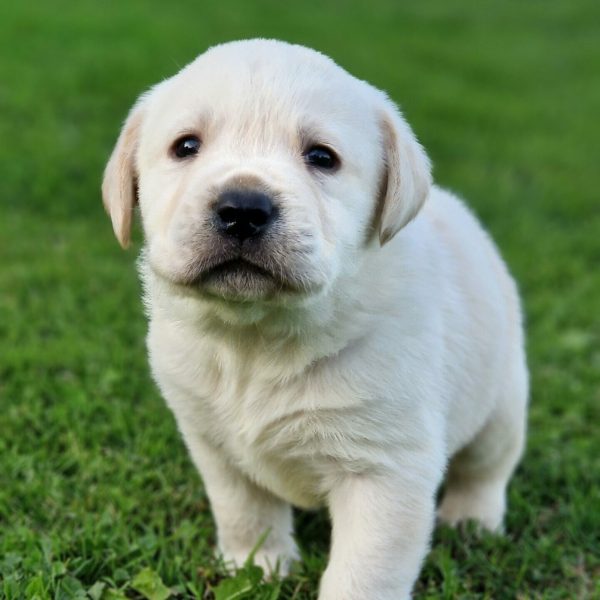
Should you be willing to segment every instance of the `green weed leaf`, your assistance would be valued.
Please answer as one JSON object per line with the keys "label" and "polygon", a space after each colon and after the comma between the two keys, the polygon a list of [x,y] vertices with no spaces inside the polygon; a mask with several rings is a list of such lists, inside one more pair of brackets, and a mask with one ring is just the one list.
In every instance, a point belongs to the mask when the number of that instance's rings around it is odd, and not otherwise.
{"label": "green weed leaf", "polygon": [[214,590],[215,596],[215,600],[242,600],[256,597],[255,593],[260,585],[263,577],[263,571],[261,567],[254,565],[247,565],[242,569],[233,577],[222,581]]}
{"label": "green weed leaf", "polygon": [[88,589],[87,593],[91,600],[101,600],[103,595],[104,590],[106,587],[106,583],[101,581],[97,581]]}
{"label": "green weed leaf", "polygon": [[171,592],[168,587],[164,584],[160,576],[150,568],[145,568],[135,576],[131,584],[133,588],[149,600],[165,600],[171,596]]}

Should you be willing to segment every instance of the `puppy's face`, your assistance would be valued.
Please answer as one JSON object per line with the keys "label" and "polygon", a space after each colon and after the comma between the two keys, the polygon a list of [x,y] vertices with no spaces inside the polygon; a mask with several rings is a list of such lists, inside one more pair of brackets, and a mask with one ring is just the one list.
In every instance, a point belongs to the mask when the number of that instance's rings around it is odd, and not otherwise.
{"label": "puppy's face", "polygon": [[429,192],[429,164],[414,136],[384,94],[349,75],[330,60],[312,50],[279,42],[259,40],[231,43],[211,49],[172,78],[158,85],[138,101],[127,121],[106,170],[103,188],[104,200],[121,244],[127,245],[133,204],[139,201],[146,240],[149,266],[157,275],[177,286],[184,286],[198,295],[236,301],[276,302],[326,291],[341,276],[357,268],[361,254],[377,231],[383,244],[414,216]]}

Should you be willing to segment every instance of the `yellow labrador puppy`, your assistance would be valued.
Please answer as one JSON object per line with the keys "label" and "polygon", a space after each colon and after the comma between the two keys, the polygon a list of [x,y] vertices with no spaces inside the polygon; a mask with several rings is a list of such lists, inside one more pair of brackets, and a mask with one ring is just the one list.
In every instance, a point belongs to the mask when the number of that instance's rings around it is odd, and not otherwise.
{"label": "yellow labrador puppy", "polygon": [[269,535],[255,557],[259,565],[284,572],[298,554],[293,535],[291,507],[329,507],[333,525],[331,556],[320,586],[319,600],[396,600],[409,597],[428,548],[436,514],[435,495],[446,473],[445,494],[436,512],[441,521],[453,524],[473,518],[492,531],[501,528],[508,482],[523,449],[528,385],[520,307],[516,288],[493,243],[459,199],[431,184],[430,163],[407,123],[384,93],[348,74],[327,57],[303,47],[275,41],[253,40],[215,46],[175,75],[141,96],[129,115],[105,171],[103,197],[119,242],[128,245],[133,208],[138,201],[146,240],[140,263],[149,318],[148,350],[153,374],[174,415],[193,459],[203,478],[217,525],[219,549],[227,561],[240,565],[265,531]]}

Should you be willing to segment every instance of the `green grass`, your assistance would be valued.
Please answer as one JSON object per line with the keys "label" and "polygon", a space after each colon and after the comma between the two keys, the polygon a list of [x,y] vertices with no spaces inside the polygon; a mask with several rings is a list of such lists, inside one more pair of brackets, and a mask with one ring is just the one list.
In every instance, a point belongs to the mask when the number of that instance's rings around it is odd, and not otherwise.
{"label": "green grass", "polygon": [[[480,2],[432,0],[404,4],[390,0],[298,2],[258,1],[257,2],[5,2],[0,5],[0,389],[0,597],[21,598],[165,598],[167,588],[182,597],[210,598],[225,572],[213,556],[214,528],[202,485],[177,434],[174,422],[150,379],[144,351],[145,325],[132,253],[119,251],[98,197],[101,171],[127,110],[142,89],[170,74],[214,42],[256,36],[284,38],[319,48],[359,76],[389,91],[400,104],[433,158],[437,181],[465,196],[491,230],[520,283],[526,308],[532,389],[528,451],[511,487],[506,536],[477,538],[470,532],[439,531],[415,592],[417,598],[600,598],[600,228],[598,155],[600,91],[600,3],[590,0]],[[304,561],[287,580],[261,585],[250,567],[228,586],[248,587],[247,598],[316,599],[317,581],[327,559],[328,525],[325,513],[297,515]],[[222,585],[219,600],[229,597]]]}

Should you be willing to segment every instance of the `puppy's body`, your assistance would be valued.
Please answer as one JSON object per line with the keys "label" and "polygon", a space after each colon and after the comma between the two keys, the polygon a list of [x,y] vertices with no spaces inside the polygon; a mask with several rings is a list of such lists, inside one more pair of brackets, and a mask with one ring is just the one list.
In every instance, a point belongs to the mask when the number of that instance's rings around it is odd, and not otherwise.
{"label": "puppy's body", "polygon": [[437,188],[416,220],[385,247],[372,253],[343,297],[333,299],[333,318],[324,318],[319,301],[302,311],[281,309],[259,326],[223,327],[209,300],[200,317],[197,301],[160,292],[161,283],[144,267],[151,317],[149,341],[152,367],[164,394],[178,418],[188,444],[201,437],[220,448],[224,456],[252,480],[297,506],[312,507],[322,504],[336,479],[344,472],[358,472],[371,468],[383,468],[386,458],[380,447],[438,443],[439,462],[466,445],[500,405],[517,400],[506,388],[511,380],[518,389],[526,383],[522,369],[510,374],[513,349],[521,344],[519,309],[515,289],[490,242],[459,201]]}
{"label": "puppy's body", "polygon": [[[386,110],[384,97],[313,52],[274,42],[251,42],[218,47],[161,88],[138,122],[135,165],[148,244],[140,262],[150,322],[148,344],[153,373],[174,414],[191,454],[204,479],[218,527],[220,549],[226,558],[241,563],[264,531],[271,530],[256,559],[266,567],[285,567],[298,554],[293,540],[290,504],[310,508],[325,504],[330,508],[334,527],[331,559],[321,585],[320,600],[371,598],[395,600],[409,595],[427,548],[435,514],[434,497],[450,458],[446,492],[438,513],[448,523],[474,518],[490,529],[500,528],[505,506],[505,488],[523,445],[527,382],[520,311],[516,289],[491,241],[459,200],[435,187],[429,190],[426,160],[404,123]],[[206,64],[211,67],[211,56],[234,71],[247,62],[252,64],[247,90],[276,103],[272,112],[253,107],[251,128],[243,110],[218,140],[207,135],[205,154],[197,155],[197,176],[190,165],[157,165],[156,117],[176,94],[186,89],[192,98],[211,94],[193,86]],[[255,240],[243,240],[235,251],[265,265],[282,273],[278,286],[263,282],[263,272],[231,270],[212,278],[212,245],[206,244],[207,222],[192,215],[206,211],[217,191],[250,180],[273,191],[283,216],[258,252]],[[284,151],[294,133],[280,146],[269,119],[306,113],[306,106],[329,119],[329,136],[342,148],[339,172],[306,174]],[[368,153],[363,166],[347,139],[354,130]],[[329,86],[337,111],[328,111],[316,94]],[[306,62],[319,76],[333,81],[304,84]],[[125,219],[107,199],[118,235]],[[227,87],[215,74],[212,85],[222,94]],[[227,240],[220,251],[228,260],[232,251]],[[266,86],[265,72],[281,84]],[[387,191],[381,196],[382,160]],[[112,176],[109,162],[105,198]],[[192,252],[203,254],[198,268]],[[201,189],[213,189],[207,201]],[[277,65],[291,71],[284,76]],[[378,229],[383,247],[373,233]]]}

